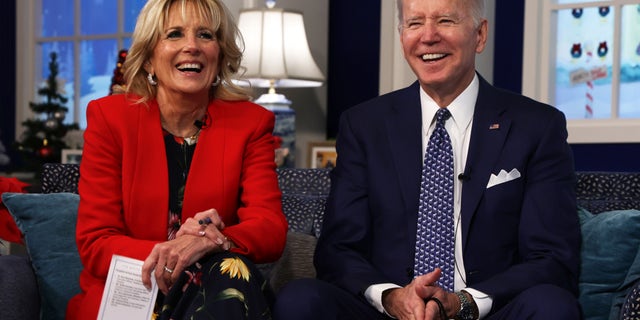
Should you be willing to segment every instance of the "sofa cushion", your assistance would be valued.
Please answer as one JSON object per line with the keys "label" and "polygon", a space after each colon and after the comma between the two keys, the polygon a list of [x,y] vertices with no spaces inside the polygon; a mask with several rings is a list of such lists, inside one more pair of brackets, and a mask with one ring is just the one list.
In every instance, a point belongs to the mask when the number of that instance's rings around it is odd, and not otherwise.
{"label": "sofa cushion", "polygon": [[319,236],[320,228],[320,224],[318,222],[323,214],[326,206],[326,196],[318,195],[302,195],[300,194],[294,195],[282,194],[282,206],[283,212],[288,222],[290,231],[294,231],[311,235]]}
{"label": "sofa cushion", "polygon": [[579,172],[577,175],[577,185],[576,194],[579,205],[592,213],[598,213],[608,211],[640,208],[640,177],[640,172]]}
{"label": "sofa cushion", "polygon": [[40,319],[39,309],[40,309],[39,295],[35,276],[32,270],[28,257],[15,255],[5,255],[0,257],[0,289],[0,314],[2,319],[25,320],[36,320]]}
{"label": "sofa cushion", "polygon": [[331,169],[286,168],[277,168],[279,186],[283,194],[282,201],[283,211],[289,223],[289,230],[317,236],[319,236],[322,224],[322,219],[325,209],[326,201],[330,188],[330,175]]}
{"label": "sofa cushion", "polygon": [[584,319],[617,319],[620,313],[621,307],[629,290],[640,277],[640,220],[640,210],[623,210],[603,212],[595,215],[582,208],[578,210],[582,231],[581,266],[579,287],[580,291],[579,299],[584,313]]}
{"label": "sofa cushion", "polygon": [[289,281],[302,278],[313,278],[316,276],[313,261],[313,257],[316,244],[316,237],[302,233],[289,231],[287,235],[287,240],[285,249],[282,256],[275,265],[271,273],[270,280],[271,286],[276,292]]}
{"label": "sofa cushion", "polygon": [[640,282],[637,282],[627,295],[621,311],[620,318],[622,320],[637,320],[640,316],[639,309],[640,311]]}
{"label": "sofa cushion", "polygon": [[40,294],[42,319],[64,319],[67,303],[70,298],[80,292],[79,281],[79,275],[82,268],[75,240],[75,230],[79,196],[72,193],[31,194],[11,193],[3,193],[2,199],[24,236],[24,241],[35,272]]}

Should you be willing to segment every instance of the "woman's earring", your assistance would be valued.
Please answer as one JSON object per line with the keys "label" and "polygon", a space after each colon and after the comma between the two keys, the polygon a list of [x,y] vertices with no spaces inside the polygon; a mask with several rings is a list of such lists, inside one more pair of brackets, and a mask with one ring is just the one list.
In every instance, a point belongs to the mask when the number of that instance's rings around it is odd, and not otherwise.
{"label": "woman's earring", "polygon": [[150,73],[148,73],[147,79],[150,85],[155,86],[158,84],[156,80],[155,80],[153,75]]}
{"label": "woman's earring", "polygon": [[217,74],[215,81],[210,85],[213,87],[215,87],[219,85],[221,81],[220,77]]}

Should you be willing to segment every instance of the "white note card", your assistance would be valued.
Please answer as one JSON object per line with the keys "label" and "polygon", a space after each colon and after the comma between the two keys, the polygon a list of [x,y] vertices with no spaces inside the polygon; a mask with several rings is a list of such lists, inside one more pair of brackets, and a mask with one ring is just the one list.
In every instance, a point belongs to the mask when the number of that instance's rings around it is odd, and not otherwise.
{"label": "white note card", "polygon": [[98,320],[150,319],[152,318],[154,306],[158,291],[156,282],[154,277],[151,277],[152,283],[152,287],[149,291],[143,284],[141,278],[143,261],[118,255],[114,255],[112,258],[106,282],[98,315]]}

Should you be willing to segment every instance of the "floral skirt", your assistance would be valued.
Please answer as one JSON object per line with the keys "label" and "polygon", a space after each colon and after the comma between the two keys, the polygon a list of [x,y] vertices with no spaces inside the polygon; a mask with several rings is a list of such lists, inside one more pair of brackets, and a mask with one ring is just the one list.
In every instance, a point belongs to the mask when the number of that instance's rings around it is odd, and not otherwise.
{"label": "floral skirt", "polygon": [[188,267],[174,284],[166,296],[160,293],[157,304],[157,319],[165,320],[198,319],[271,319],[270,307],[274,297],[270,287],[254,264],[245,257],[234,253],[224,252],[207,257]]}

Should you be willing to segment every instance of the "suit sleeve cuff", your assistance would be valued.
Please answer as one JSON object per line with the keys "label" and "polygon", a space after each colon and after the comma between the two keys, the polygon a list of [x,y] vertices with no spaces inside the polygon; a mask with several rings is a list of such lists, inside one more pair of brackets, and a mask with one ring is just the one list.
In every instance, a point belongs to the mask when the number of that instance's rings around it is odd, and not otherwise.
{"label": "suit sleeve cuff", "polygon": [[402,288],[396,284],[388,283],[384,283],[382,284],[376,284],[369,286],[366,290],[364,294],[366,299],[374,308],[380,312],[385,314],[390,317],[395,318],[388,314],[384,308],[382,302],[382,294],[385,290],[395,288]]}
{"label": "suit sleeve cuff", "polygon": [[478,308],[479,314],[479,319],[483,319],[490,311],[492,306],[493,299],[488,295],[480,291],[470,288],[464,288],[463,290],[469,293],[473,298]]}

